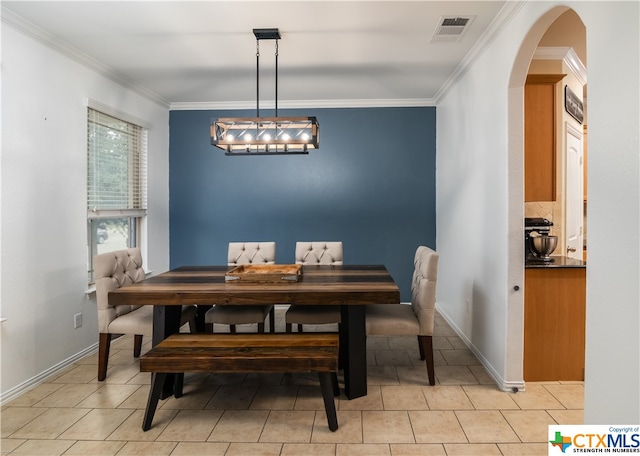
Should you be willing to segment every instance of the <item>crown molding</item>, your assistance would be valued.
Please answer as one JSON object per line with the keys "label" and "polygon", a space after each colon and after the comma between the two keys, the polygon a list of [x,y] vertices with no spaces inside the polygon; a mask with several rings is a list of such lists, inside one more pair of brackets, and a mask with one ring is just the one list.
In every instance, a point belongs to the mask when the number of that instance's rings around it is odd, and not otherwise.
{"label": "crown molding", "polygon": [[533,56],[533,60],[562,60],[571,72],[579,81],[583,85],[587,85],[587,71],[585,66],[575,52],[572,47],[537,47]]}
{"label": "crown molding", "polygon": [[56,51],[93,70],[124,87],[131,90],[167,109],[170,105],[169,101],[152,91],[134,82],[103,63],[71,46],[45,30],[30,22],[3,6],[1,9],[1,21],[3,25],[9,26],[40,43]]}
{"label": "crown molding", "polygon": [[[435,99],[353,99],[351,100],[278,100],[278,109],[349,108],[369,108],[392,107],[429,107],[436,106]],[[238,101],[236,102],[175,102],[170,104],[170,110],[224,110],[247,109],[256,109],[256,105],[255,101],[250,102],[244,101]],[[275,109],[274,101],[268,103],[260,102],[260,109]]]}
{"label": "crown molding", "polygon": [[[69,45],[43,29],[24,19],[3,6],[1,10],[1,19],[3,23],[91,69],[121,85],[170,110],[211,110],[234,109],[255,109],[255,102],[240,101],[218,102],[171,102],[145,87],[138,84],[94,58]],[[432,98],[418,99],[370,99],[279,101],[279,107],[286,109],[305,108],[355,108],[378,107],[421,107],[436,106],[457,80],[462,77],[470,66],[488,47],[496,39],[513,16],[527,2],[524,0],[506,2],[486,31],[456,68],[452,74]],[[273,105],[266,105],[265,109],[273,109]],[[574,61],[570,59],[567,65],[572,65]]]}
{"label": "crown molding", "polygon": [[465,74],[467,70],[476,59],[484,53],[500,34],[513,17],[525,4],[527,0],[520,0],[516,1],[507,1],[486,30],[459,64],[451,75],[440,88],[434,97],[436,104],[441,100],[455,83]]}

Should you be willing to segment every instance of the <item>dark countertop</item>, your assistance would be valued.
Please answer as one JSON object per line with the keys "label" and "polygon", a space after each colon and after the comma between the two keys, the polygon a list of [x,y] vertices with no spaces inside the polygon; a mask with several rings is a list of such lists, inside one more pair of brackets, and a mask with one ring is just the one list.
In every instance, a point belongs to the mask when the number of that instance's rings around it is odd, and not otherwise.
{"label": "dark countertop", "polygon": [[525,261],[525,268],[586,268],[586,262],[579,260],[570,258],[563,256],[552,256],[551,257],[553,261],[552,262],[532,261]]}

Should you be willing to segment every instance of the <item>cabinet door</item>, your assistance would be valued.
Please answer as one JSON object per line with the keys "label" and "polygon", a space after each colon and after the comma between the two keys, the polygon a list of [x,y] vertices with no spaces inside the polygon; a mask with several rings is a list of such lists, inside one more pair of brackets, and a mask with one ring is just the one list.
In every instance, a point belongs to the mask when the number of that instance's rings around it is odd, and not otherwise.
{"label": "cabinet door", "polygon": [[586,272],[585,268],[550,268],[525,268],[525,281],[524,348],[523,371],[524,381],[584,381]]}
{"label": "cabinet door", "polygon": [[525,95],[524,106],[525,110],[524,121],[525,126],[524,133],[525,181],[525,202],[534,201],[556,201],[556,146],[557,142],[556,129],[556,83],[564,77],[564,75],[529,75],[525,87]]}

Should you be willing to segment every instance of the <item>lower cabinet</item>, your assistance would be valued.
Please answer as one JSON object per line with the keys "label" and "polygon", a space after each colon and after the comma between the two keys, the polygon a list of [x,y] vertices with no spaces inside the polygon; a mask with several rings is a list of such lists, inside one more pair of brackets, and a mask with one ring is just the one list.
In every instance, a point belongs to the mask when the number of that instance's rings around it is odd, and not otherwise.
{"label": "lower cabinet", "polygon": [[567,268],[549,267],[547,268],[525,268],[524,361],[524,381],[584,381],[585,340],[586,268]]}

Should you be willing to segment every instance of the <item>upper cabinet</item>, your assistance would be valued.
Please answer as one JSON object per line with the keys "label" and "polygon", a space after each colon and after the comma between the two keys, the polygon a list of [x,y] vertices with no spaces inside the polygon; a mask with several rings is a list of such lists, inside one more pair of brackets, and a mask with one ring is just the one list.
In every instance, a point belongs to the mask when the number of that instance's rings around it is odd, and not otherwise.
{"label": "upper cabinet", "polygon": [[524,121],[525,125],[524,136],[525,180],[525,202],[536,201],[556,201],[556,147],[557,141],[556,122],[556,84],[564,78],[565,74],[532,74],[527,77],[525,89],[524,111],[525,109]]}

